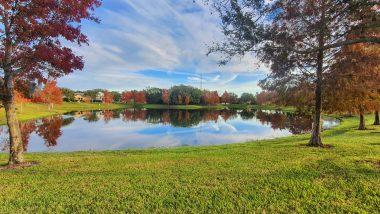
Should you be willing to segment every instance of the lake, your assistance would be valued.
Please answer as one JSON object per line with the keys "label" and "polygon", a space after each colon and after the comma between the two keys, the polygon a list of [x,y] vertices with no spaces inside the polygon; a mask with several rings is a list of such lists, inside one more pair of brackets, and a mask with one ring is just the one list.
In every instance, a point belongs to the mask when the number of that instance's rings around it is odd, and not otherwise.
{"label": "lake", "polygon": [[[24,147],[27,152],[44,152],[48,151],[55,152],[117,150],[133,148],[150,148],[169,147],[211,145],[244,142],[252,140],[268,139],[310,132],[312,125],[312,117],[274,111],[235,110],[143,110],[121,109],[123,110],[83,111],[54,116],[21,123],[21,128]],[[0,137],[2,141],[2,150],[7,151],[8,134],[6,126],[0,126]],[[324,129],[338,125],[340,121],[330,118],[324,118]]]}

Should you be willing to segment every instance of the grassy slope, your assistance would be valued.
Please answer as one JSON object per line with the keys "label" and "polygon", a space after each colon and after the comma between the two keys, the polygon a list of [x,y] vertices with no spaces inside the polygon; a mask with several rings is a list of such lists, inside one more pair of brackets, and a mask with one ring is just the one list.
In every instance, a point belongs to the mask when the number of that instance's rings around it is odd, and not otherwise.
{"label": "grassy slope", "polygon": [[[61,105],[56,105],[52,110],[48,110],[48,105],[43,104],[26,103],[22,105],[18,105],[18,116],[21,121],[24,121],[32,119],[40,118],[52,115],[64,113],[72,111],[90,110],[105,109],[114,109],[126,107],[125,105],[119,104],[102,104],[96,103],[98,104],[76,103],[64,103]],[[3,107],[0,111],[0,124],[6,124],[5,112]]]}
{"label": "grassy slope", "polygon": [[[380,168],[375,162],[380,163],[380,127],[369,126],[370,130],[364,131],[357,131],[357,118],[348,118],[337,128],[324,132],[324,142],[333,145],[332,149],[309,148],[304,146],[310,136],[303,135],[271,140],[240,144],[206,147],[187,147],[170,149],[117,151],[109,152],[91,152],[40,154],[26,154],[27,159],[42,162],[37,166],[21,170],[9,171],[0,171],[0,213],[7,212],[15,213],[43,211],[48,212],[91,212],[100,211],[109,212],[113,211],[148,212],[158,211],[165,212],[207,212],[214,211],[223,212],[255,210],[259,212],[302,212],[307,213],[326,212],[330,213],[357,212],[380,213]],[[1,154],[0,162],[5,163],[7,155]],[[367,121],[373,121],[371,116]]]}

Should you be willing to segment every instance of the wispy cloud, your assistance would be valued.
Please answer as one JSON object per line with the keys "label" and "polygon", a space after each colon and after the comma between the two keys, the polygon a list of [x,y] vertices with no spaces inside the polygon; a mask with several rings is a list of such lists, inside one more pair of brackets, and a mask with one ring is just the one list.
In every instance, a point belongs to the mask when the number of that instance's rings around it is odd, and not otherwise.
{"label": "wispy cloud", "polygon": [[[173,84],[190,84],[197,85],[200,80],[200,74],[204,74],[205,87],[214,87],[218,90],[230,89],[234,91],[243,90],[236,80],[238,76],[255,72],[259,73],[262,77],[266,72],[266,68],[257,69],[255,65],[256,59],[252,56],[246,56],[240,59],[235,59],[225,67],[218,67],[219,56],[215,55],[207,57],[206,55],[208,45],[223,38],[219,28],[219,18],[212,14],[207,6],[196,3],[191,0],[106,0],[101,8],[96,11],[101,20],[101,24],[85,23],[83,28],[90,40],[90,45],[86,47],[74,47],[75,51],[85,59],[85,70],[59,80],[61,85],[78,89],[97,88],[107,88],[118,90],[137,88],[143,88],[147,86],[167,87]],[[257,90],[257,78],[252,78],[249,86],[245,83],[241,83],[248,91]],[[153,71],[160,71],[158,75],[143,73],[148,70]],[[176,79],[172,79],[171,74],[179,74]]]}

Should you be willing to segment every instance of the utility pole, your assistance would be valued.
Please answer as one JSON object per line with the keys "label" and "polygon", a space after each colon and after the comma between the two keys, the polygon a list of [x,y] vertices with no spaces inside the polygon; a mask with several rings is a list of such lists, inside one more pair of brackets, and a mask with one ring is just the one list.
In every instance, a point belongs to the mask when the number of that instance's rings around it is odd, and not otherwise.
{"label": "utility pole", "polygon": [[201,72],[201,77],[200,86],[201,92],[203,88],[203,72]]}

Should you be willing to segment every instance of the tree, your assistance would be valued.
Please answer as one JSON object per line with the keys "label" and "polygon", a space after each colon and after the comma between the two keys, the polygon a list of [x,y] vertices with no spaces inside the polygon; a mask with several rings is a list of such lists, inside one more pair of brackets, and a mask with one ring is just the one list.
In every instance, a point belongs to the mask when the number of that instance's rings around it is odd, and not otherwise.
{"label": "tree", "polygon": [[203,104],[207,105],[211,105],[212,103],[212,93],[210,91],[204,90],[202,94],[202,100]]}
{"label": "tree", "polygon": [[20,109],[22,113],[23,108],[23,104],[26,103],[32,102],[31,101],[31,99],[26,98],[24,94],[16,90],[15,92],[14,99],[15,103],[20,104],[21,108]]}
{"label": "tree", "polygon": [[379,112],[377,109],[375,112],[375,118],[374,125],[380,125],[380,121]]}
{"label": "tree", "polygon": [[117,91],[112,91],[111,93],[113,96],[113,100],[116,102],[120,102],[121,100],[121,93]]}
{"label": "tree", "polygon": [[134,92],[134,99],[137,104],[146,104],[147,102],[146,95],[144,91],[139,91]]}
{"label": "tree", "polygon": [[178,105],[182,105],[183,99],[182,95],[179,94],[177,97],[177,103]]}
{"label": "tree", "polygon": [[[321,121],[323,82],[323,74],[329,69],[329,65],[333,64],[332,56],[344,46],[362,43],[380,43],[380,39],[377,35],[371,34],[363,35],[359,33],[365,30],[377,28],[378,16],[377,1],[373,0],[350,1],[330,0],[319,0],[315,1],[307,0],[294,1],[290,0],[276,0],[272,1],[250,0],[243,1],[229,0],[225,1],[211,0],[222,20],[222,29],[227,41],[217,44],[210,48],[210,52],[222,52],[227,56],[220,64],[226,64],[232,57],[252,53],[265,63],[270,65],[271,73],[267,79],[275,82],[283,81],[285,85],[292,85],[293,81],[306,76],[315,86],[314,128],[309,142],[309,146],[323,146],[321,139]],[[355,33],[361,36],[354,38],[350,38],[346,36]]]}
{"label": "tree", "polygon": [[189,105],[190,101],[190,97],[188,94],[186,97],[185,95],[184,103],[185,105]]}
{"label": "tree", "polygon": [[246,104],[255,104],[256,102],[255,96],[253,94],[249,93],[243,93],[240,98],[240,102]]}
{"label": "tree", "polygon": [[170,94],[169,90],[163,89],[162,92],[162,102],[167,105],[169,105],[170,95]]}
{"label": "tree", "polygon": [[72,90],[68,88],[61,88],[61,90],[63,94],[63,100],[66,102],[74,102],[75,100],[75,92]]}
{"label": "tree", "polygon": [[265,90],[261,92],[256,94],[256,101],[258,105],[275,104],[276,104],[278,100],[278,96],[277,92],[273,91],[265,91]]}
{"label": "tree", "polygon": [[53,108],[54,106],[54,104],[62,104],[62,91],[57,86],[57,82],[53,80],[54,81],[48,81],[45,85],[44,89],[41,92],[40,96],[43,103],[48,103],[49,105],[49,110]]}
{"label": "tree", "polygon": [[45,1],[32,0],[28,1],[0,1],[1,11],[0,18],[2,26],[0,29],[0,66],[2,70],[0,80],[0,98],[5,108],[10,141],[10,153],[9,164],[11,165],[23,163],[23,153],[21,133],[19,126],[19,122],[16,115],[16,107],[14,102],[15,82],[21,80],[32,83],[36,81],[45,82],[47,77],[54,79],[70,73],[75,70],[83,68],[83,59],[72,52],[70,48],[65,46],[64,40],[78,44],[87,44],[87,37],[81,33],[80,23],[84,19],[92,21],[98,21],[93,14],[94,9],[102,4],[100,0],[73,1]]}
{"label": "tree", "polygon": [[220,101],[219,96],[217,91],[212,91],[204,90],[202,96],[202,102],[207,105],[215,105],[219,103],[220,103]]}
{"label": "tree", "polygon": [[147,98],[147,103],[152,104],[159,104],[163,103],[162,98],[162,90],[158,88],[147,88],[146,90],[145,88],[146,100]]}
{"label": "tree", "polygon": [[110,92],[106,90],[105,92],[104,90],[103,102],[104,103],[109,104],[113,103],[114,99],[113,93]]}
{"label": "tree", "polygon": [[355,45],[344,47],[340,52],[335,55],[335,62],[330,71],[326,73],[325,82],[326,88],[324,105],[326,110],[333,112],[340,112],[359,113],[360,119],[359,130],[365,130],[366,128],[364,114],[368,112],[372,112],[376,110],[380,101],[380,84],[380,45],[371,46],[360,44],[355,44]]}
{"label": "tree", "polygon": [[175,86],[171,87],[170,92],[170,104],[176,105],[180,105],[185,102],[184,101],[185,97],[188,96],[190,97],[190,103],[195,105],[200,103],[202,93],[200,89],[195,88],[191,86],[179,85],[180,86]]}
{"label": "tree", "polygon": [[230,97],[228,92],[226,90],[222,95],[220,101],[225,104],[230,103]]}
{"label": "tree", "polygon": [[133,98],[134,96],[132,91],[124,91],[123,93],[122,91],[121,98],[121,102],[124,103],[128,103],[133,101]]}
{"label": "tree", "polygon": [[229,93],[229,97],[231,105],[232,104],[237,104],[239,102],[238,95],[234,93]]}

